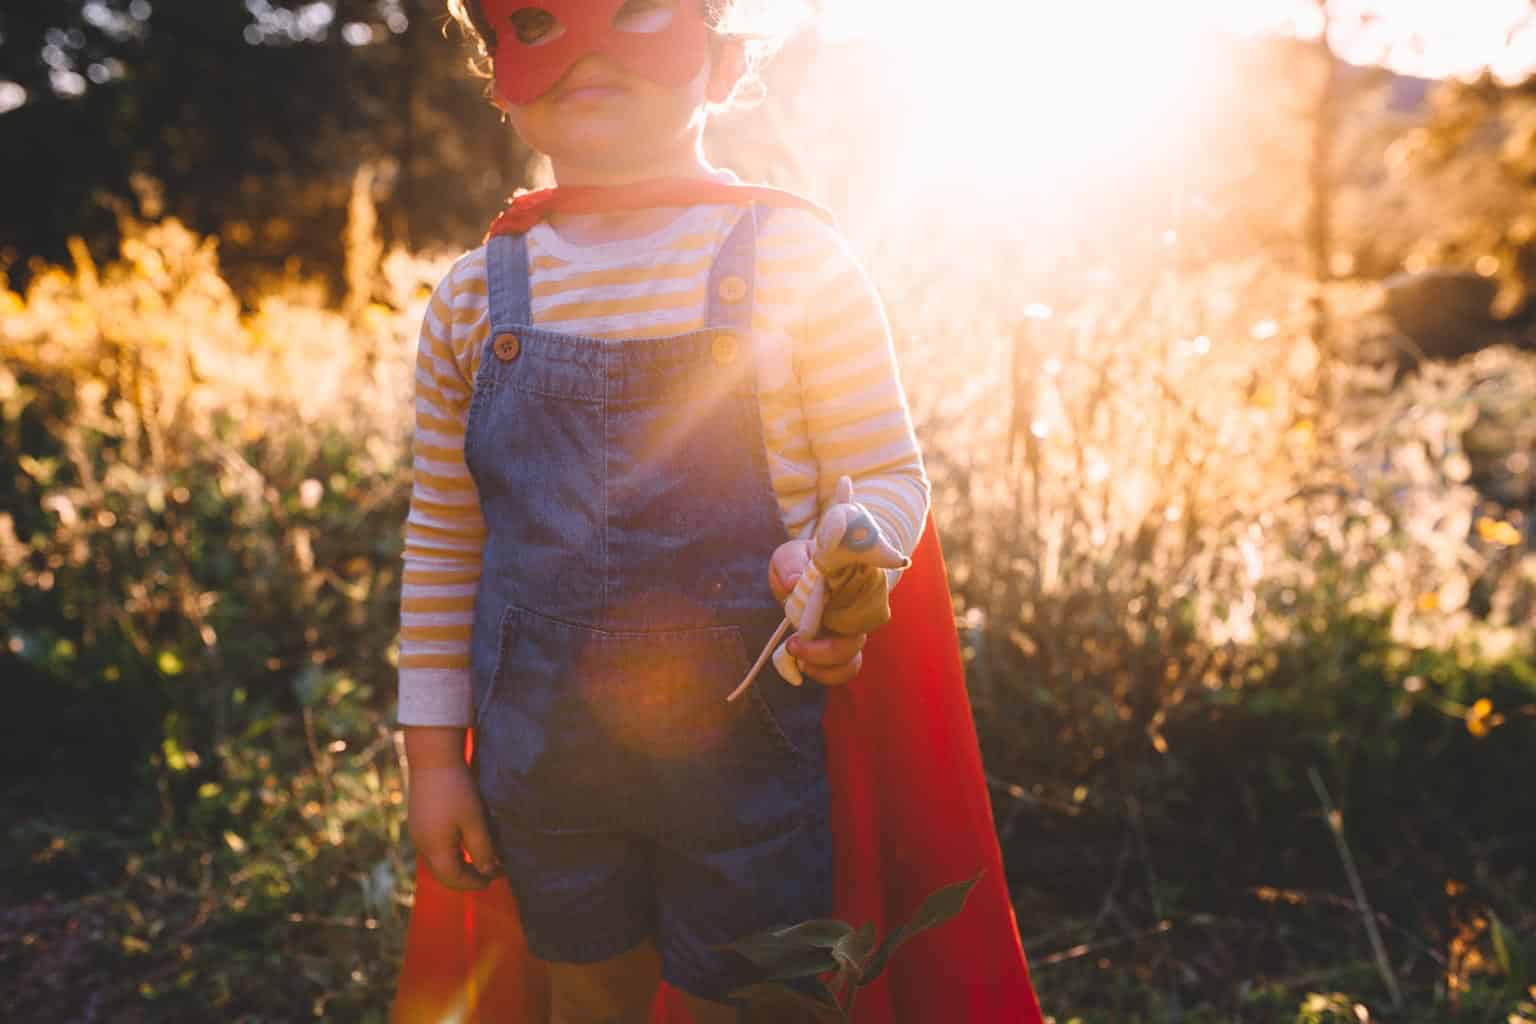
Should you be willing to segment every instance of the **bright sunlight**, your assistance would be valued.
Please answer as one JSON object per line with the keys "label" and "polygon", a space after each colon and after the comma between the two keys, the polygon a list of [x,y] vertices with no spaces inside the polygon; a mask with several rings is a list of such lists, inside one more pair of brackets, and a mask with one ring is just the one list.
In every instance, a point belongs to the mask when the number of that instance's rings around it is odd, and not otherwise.
{"label": "bright sunlight", "polygon": [[[982,17],[948,17],[910,7],[910,16],[871,15],[874,0],[845,0],[831,30],[872,36],[892,60],[893,107],[902,106],[915,130],[908,135],[914,154],[920,152],[927,179],[1003,191],[1041,186],[1081,165],[1114,160],[1154,142],[1160,117],[1193,80],[1198,64],[1201,21],[1148,5],[1116,14],[1116,29],[1107,32],[1104,12],[1093,6],[997,4]],[[1032,167],[1031,182],[1018,181],[1020,167]]]}
{"label": "bright sunlight", "polygon": [[[1322,19],[1311,0],[1255,0],[1238,5],[1210,0],[1187,0],[1174,4],[1131,4],[1120,0],[1048,5],[990,2],[946,9],[907,0],[831,0],[824,23],[829,36],[870,39],[888,54],[892,67],[886,86],[908,117],[913,173],[931,183],[960,183],[991,195],[1038,191],[1129,158],[1144,160],[1169,144],[1181,98],[1206,85],[1218,51],[1233,36],[1273,32],[1315,37]],[[1474,74],[1486,66],[1504,78],[1519,75],[1536,63],[1536,34],[1519,22],[1527,0],[1486,0],[1466,8],[1429,0],[1357,0],[1335,6],[1335,47],[1347,60],[1388,65],[1401,73],[1432,77]]]}

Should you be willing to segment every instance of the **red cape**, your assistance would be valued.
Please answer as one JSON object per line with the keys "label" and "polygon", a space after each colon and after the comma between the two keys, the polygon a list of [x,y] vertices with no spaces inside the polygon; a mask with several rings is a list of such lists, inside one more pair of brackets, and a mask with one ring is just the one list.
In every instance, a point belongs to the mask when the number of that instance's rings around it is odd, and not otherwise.
{"label": "red cape", "polygon": [[502,233],[524,233],[553,212],[577,214],[707,204],[757,204],[807,210],[830,224],[833,218],[826,209],[803,197],[771,187],[734,184],[706,179],[662,178],[620,186],[563,186],[521,193],[513,197],[508,206],[492,223],[486,238]]}
{"label": "red cape", "polygon": [[[931,891],[984,872],[958,917],[909,941],[875,984],[859,992],[855,1024],[1042,1024],[1011,907],[964,680],[954,617],[940,545],[930,517],[908,571],[891,595],[892,622],[868,638],[861,674],[853,683],[830,692],[824,724],[833,801],[837,916],[858,925],[870,920],[881,935],[905,922]],[[548,1019],[546,980],[526,950],[513,897],[504,879],[476,894],[446,890],[418,865],[416,896],[393,1017],[396,1024],[436,1024],[447,1019],[476,1024],[541,1024]],[[651,1024],[692,1024],[680,1000],[663,986],[652,1011]]]}

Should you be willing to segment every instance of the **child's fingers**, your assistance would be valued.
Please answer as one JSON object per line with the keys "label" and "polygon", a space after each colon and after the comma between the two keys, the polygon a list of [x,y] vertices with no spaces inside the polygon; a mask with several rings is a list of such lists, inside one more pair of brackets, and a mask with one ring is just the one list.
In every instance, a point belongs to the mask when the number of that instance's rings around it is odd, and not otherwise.
{"label": "child's fingers", "polygon": [[862,652],[866,639],[866,633],[843,635],[823,633],[811,641],[797,635],[790,640],[788,650],[797,660],[806,674],[824,685],[843,685],[855,678],[862,666]]}
{"label": "child's fingers", "polygon": [[776,601],[782,603],[793,588],[794,582],[799,576],[786,580],[780,574],[777,566],[770,565],[770,589]]}
{"label": "child's fingers", "polygon": [[458,843],[447,844],[435,844],[431,849],[423,848],[421,854],[433,876],[446,888],[458,890],[476,890],[484,888],[490,880],[483,876],[464,861]]}
{"label": "child's fingers", "polygon": [[463,825],[462,840],[464,850],[468,853],[476,871],[484,878],[493,878],[500,874],[501,866],[495,852],[483,818]]}
{"label": "child's fingers", "polygon": [[810,678],[826,686],[840,686],[851,682],[858,674],[862,666],[862,654],[855,654],[852,660],[835,666],[820,666],[805,664],[804,673]]}
{"label": "child's fingers", "polygon": [[792,540],[779,546],[771,556],[769,568],[769,585],[776,601],[783,602],[803,573],[810,560],[810,545],[808,541]]}
{"label": "child's fingers", "polygon": [[867,633],[841,634],[824,631],[813,639],[808,639],[798,633],[791,637],[788,646],[790,654],[811,665],[832,666],[849,661],[861,652],[867,640]]}

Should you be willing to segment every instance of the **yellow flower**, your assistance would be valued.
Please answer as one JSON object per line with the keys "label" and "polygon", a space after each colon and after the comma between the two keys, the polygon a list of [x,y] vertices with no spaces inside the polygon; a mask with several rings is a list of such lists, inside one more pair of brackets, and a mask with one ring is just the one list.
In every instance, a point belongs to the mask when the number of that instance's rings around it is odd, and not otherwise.
{"label": "yellow flower", "polygon": [[1476,527],[1479,536],[1484,542],[1513,548],[1522,542],[1521,532],[1511,523],[1485,516],[1477,518]]}
{"label": "yellow flower", "polygon": [[1502,714],[1494,712],[1492,702],[1485,697],[1476,701],[1466,714],[1465,721],[1468,731],[1475,737],[1481,738],[1486,736],[1495,728],[1504,723],[1505,719]]}

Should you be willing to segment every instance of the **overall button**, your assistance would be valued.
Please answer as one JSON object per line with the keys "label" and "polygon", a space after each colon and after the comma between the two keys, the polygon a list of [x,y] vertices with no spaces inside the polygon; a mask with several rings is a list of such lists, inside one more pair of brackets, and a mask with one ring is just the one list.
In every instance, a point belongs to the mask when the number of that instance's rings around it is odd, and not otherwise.
{"label": "overall button", "polygon": [[734,334],[721,334],[714,338],[711,348],[714,360],[721,366],[728,366],[736,360],[740,343]]}
{"label": "overall button", "polygon": [[734,303],[739,302],[745,298],[747,293],[747,283],[742,277],[734,275],[723,277],[718,286],[718,296],[727,303]]}
{"label": "overall button", "polygon": [[499,334],[495,337],[493,347],[496,355],[502,362],[508,362],[517,358],[521,350],[520,338],[514,333],[507,332]]}

